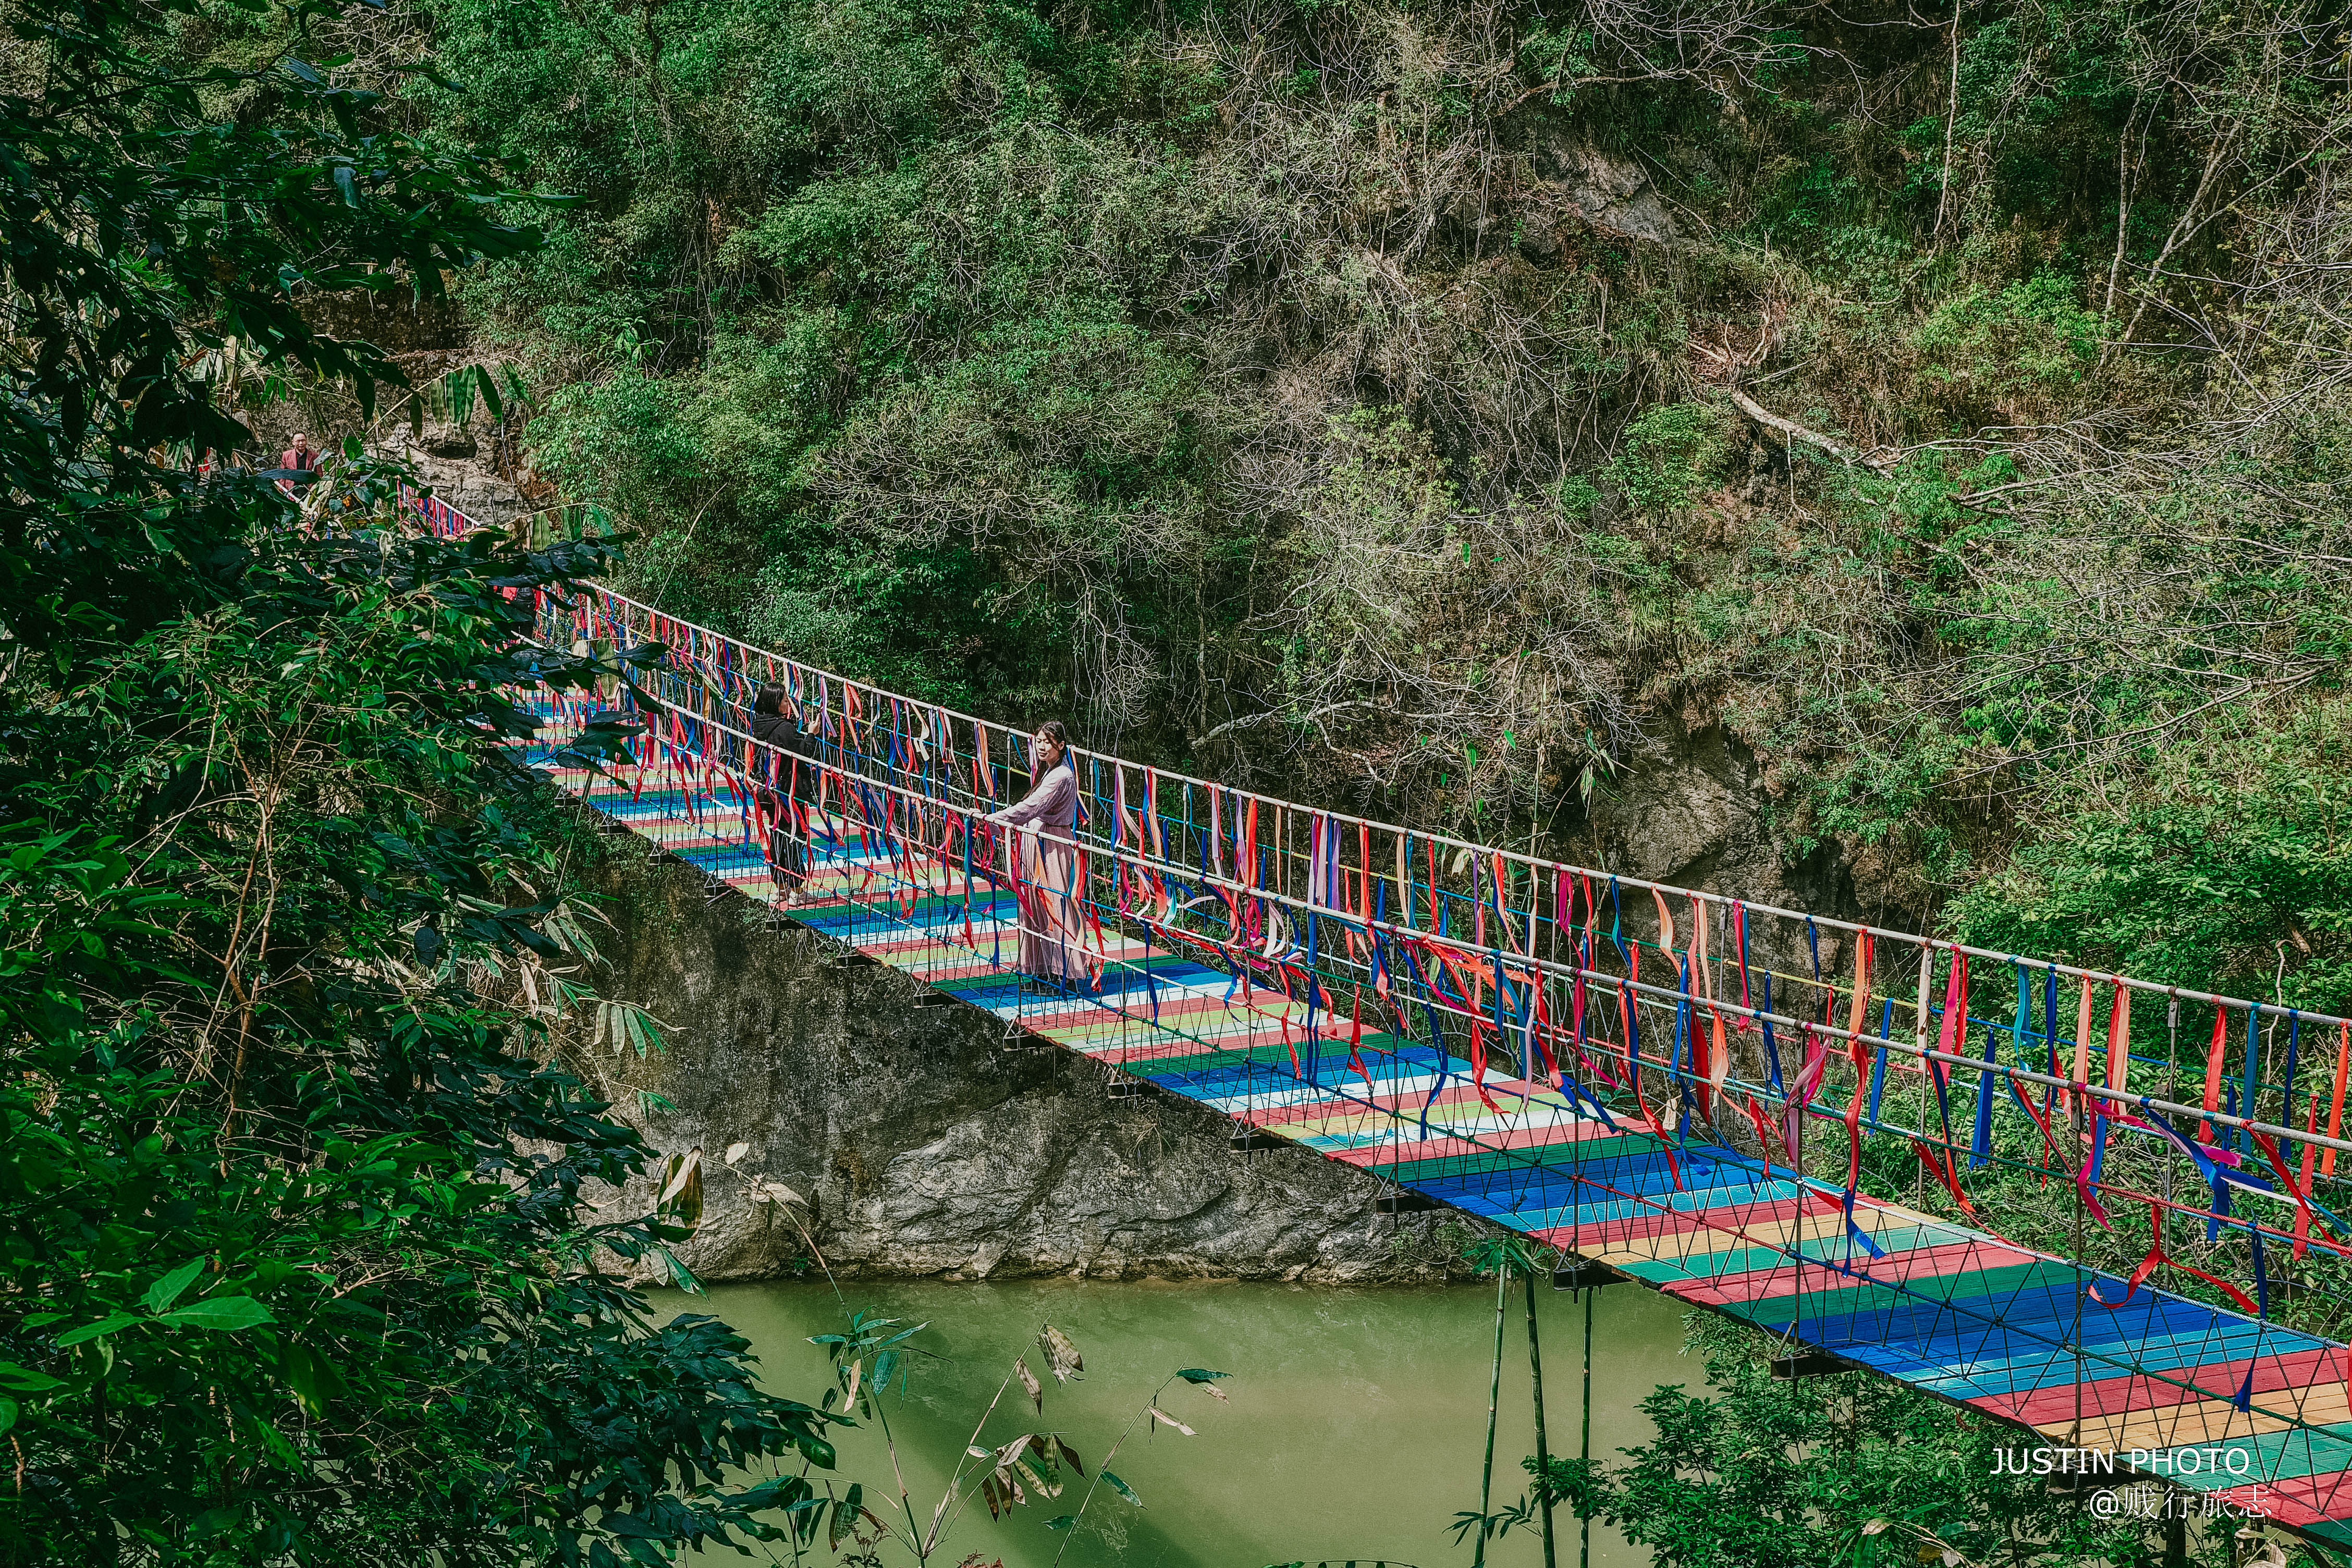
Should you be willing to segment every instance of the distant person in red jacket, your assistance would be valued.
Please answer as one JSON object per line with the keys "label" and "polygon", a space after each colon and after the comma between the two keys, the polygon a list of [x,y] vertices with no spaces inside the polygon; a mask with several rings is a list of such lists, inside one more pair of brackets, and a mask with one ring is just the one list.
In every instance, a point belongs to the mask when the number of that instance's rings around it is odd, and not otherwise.
{"label": "distant person in red jacket", "polygon": [[279,467],[284,469],[307,471],[316,468],[318,455],[310,449],[307,434],[298,434],[293,438],[293,446],[282,452]]}

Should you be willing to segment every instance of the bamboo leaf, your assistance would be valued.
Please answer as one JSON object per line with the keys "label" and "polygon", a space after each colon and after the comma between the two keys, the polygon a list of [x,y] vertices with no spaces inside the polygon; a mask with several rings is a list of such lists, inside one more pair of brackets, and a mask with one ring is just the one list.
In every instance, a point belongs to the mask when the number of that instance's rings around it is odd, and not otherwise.
{"label": "bamboo leaf", "polygon": [[68,1331],[59,1336],[58,1342],[58,1348],[67,1348],[110,1334],[142,1321],[137,1315],[124,1312],[115,1312],[98,1321]]}
{"label": "bamboo leaf", "polygon": [[0,1363],[0,1386],[25,1393],[38,1393],[66,1386],[60,1380],[9,1363]]}
{"label": "bamboo leaf", "polygon": [[349,1394],[348,1385],[334,1364],[312,1348],[299,1342],[288,1345],[281,1359],[281,1369],[288,1385],[302,1406],[314,1416],[324,1415],[331,1400]]}
{"label": "bamboo leaf", "polygon": [[1173,1428],[1187,1436],[1196,1436],[1194,1429],[1153,1405],[1148,1408],[1148,1414],[1157,1421]]}
{"label": "bamboo leaf", "polygon": [[159,1316],[159,1322],[232,1332],[275,1321],[267,1306],[249,1297],[233,1296],[201,1301]]}
{"label": "bamboo leaf", "polygon": [[1180,1369],[1176,1375],[1221,1402],[1227,1402],[1227,1395],[1215,1385],[1215,1380],[1225,1378],[1232,1374],[1205,1369]]}
{"label": "bamboo leaf", "polygon": [[1100,1472],[1100,1479],[1112,1487],[1115,1491],[1134,1506],[1140,1508],[1144,1506],[1139,1497],[1128,1483],[1115,1473],[1106,1469]]}
{"label": "bamboo leaf", "polygon": [[504,416],[501,398],[493,376],[487,367],[476,364],[471,371],[476,387],[493,421],[503,423]]}
{"label": "bamboo leaf", "polygon": [[1065,1382],[1084,1371],[1083,1360],[1074,1342],[1057,1328],[1047,1323],[1040,1334],[1040,1343],[1048,1354],[1051,1371],[1057,1382]]}
{"label": "bamboo leaf", "polygon": [[701,1173],[702,1150],[698,1144],[683,1156],[673,1154],[667,1160],[656,1208],[660,1215],[690,1233],[698,1228],[703,1211],[703,1189]]}
{"label": "bamboo leaf", "polygon": [[1019,1380],[1033,1401],[1037,1412],[1042,1415],[1042,1385],[1039,1379],[1025,1366],[1025,1360],[1017,1357],[1014,1365],[1014,1371]]}
{"label": "bamboo leaf", "polygon": [[1025,1457],[1013,1467],[1014,1475],[1029,1483],[1030,1489],[1041,1496],[1050,1498],[1059,1496],[1064,1489],[1046,1476],[1032,1458]]}

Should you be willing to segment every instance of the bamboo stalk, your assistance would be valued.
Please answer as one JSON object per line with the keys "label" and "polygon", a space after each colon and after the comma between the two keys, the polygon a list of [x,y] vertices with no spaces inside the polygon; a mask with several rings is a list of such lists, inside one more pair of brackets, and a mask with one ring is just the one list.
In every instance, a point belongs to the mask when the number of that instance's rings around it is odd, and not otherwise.
{"label": "bamboo stalk", "polygon": [[1482,1568],[1486,1561],[1491,1503],[1491,1485],[1496,1441],[1509,1272],[1507,1264],[1497,1258],[1497,1295],[1495,1325],[1494,1350],[1491,1363],[1489,1407],[1477,1525],[1477,1540],[1473,1568]]}
{"label": "bamboo stalk", "polygon": [[1535,1271],[1531,1268],[1525,1273],[1526,1323],[1530,1363],[1534,1415],[1538,1486],[1542,1510],[1542,1536],[1545,1568],[1556,1568],[1552,1498],[1549,1489],[1549,1474],[1542,1367],[1538,1340]]}

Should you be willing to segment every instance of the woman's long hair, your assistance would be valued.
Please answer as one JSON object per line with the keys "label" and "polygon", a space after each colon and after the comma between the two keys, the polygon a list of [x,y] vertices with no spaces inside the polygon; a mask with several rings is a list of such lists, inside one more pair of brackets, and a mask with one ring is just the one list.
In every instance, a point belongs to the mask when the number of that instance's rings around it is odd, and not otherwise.
{"label": "woman's long hair", "polygon": [[1058,750],[1059,755],[1055,766],[1068,763],[1070,760],[1070,745],[1065,723],[1058,720],[1048,720],[1037,727],[1036,735],[1049,739]]}

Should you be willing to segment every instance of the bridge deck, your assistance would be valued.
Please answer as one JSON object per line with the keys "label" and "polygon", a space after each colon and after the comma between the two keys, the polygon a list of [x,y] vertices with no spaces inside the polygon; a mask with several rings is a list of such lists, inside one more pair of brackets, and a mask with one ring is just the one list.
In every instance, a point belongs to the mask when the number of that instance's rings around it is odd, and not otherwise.
{"label": "bridge deck", "polygon": [[[1024,994],[1012,965],[1017,942],[1012,894],[917,891],[853,829],[820,852],[796,920],[1026,1031],[1458,1209],[1607,1264],[1645,1285],[2022,1426],[2054,1443],[2141,1452],[2143,1468],[2333,1543],[2352,1544],[2352,1363],[2344,1346],[2142,1286],[2126,1300],[2124,1282],[1898,1205],[1861,1197],[1846,1224],[1843,1190],[1716,1145],[1680,1147],[1536,1082],[1487,1079],[1484,1094],[1430,1047],[1307,1010],[1261,987],[1246,994],[1227,973],[1112,931],[1105,934],[1105,994]],[[542,762],[544,771],[601,811],[756,900],[776,898],[762,851],[723,781],[715,795],[635,787]],[[2084,1300],[2084,1281],[2121,1306],[2110,1310]]]}

